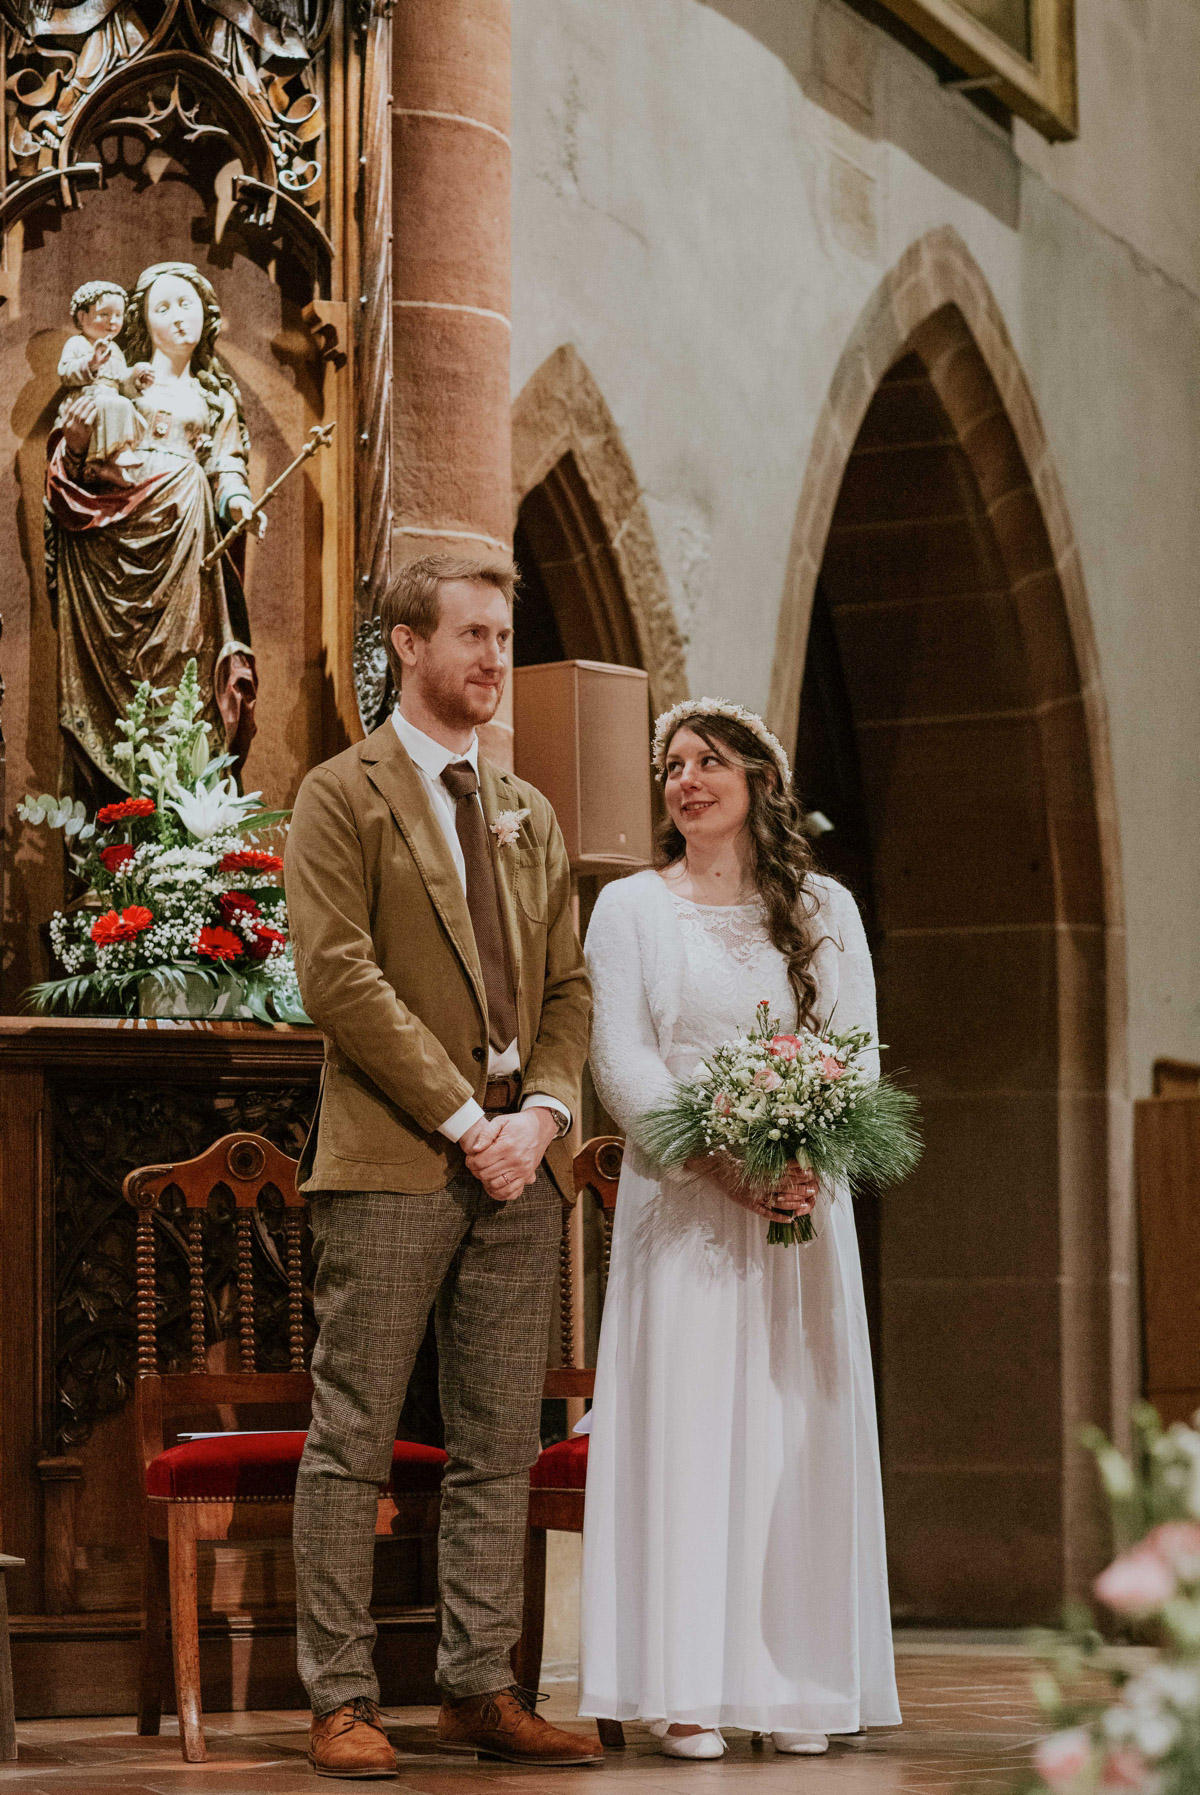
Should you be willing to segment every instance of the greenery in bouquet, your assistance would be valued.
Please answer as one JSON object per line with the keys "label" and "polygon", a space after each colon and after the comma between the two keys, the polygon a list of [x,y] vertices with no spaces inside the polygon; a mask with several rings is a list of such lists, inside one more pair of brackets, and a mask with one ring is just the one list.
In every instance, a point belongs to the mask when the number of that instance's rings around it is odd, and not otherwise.
{"label": "greenery in bouquet", "polygon": [[231,995],[261,1021],[306,1023],[289,941],[280,854],[258,844],[261,834],[277,831],[289,813],[264,811],[260,793],[241,793],[231,772],[232,756],[212,755],[194,661],[189,661],[174,693],[141,683],[117,727],[122,738],[113,751],[125,769],[130,796],[100,808],[90,821],[81,801],[44,796],[23,799],[17,814],[26,822],[63,828],[84,896],[50,919],[52,950],[68,975],[33,986],[25,996],[33,1010],[136,1015],[141,981],[150,980],[167,992],[185,992],[197,981]]}
{"label": "greenery in bouquet", "polygon": [[1029,1795],[1196,1795],[1200,1788],[1200,1432],[1179,1422],[1165,1429],[1152,1406],[1140,1405],[1134,1416],[1134,1451],[1126,1458],[1096,1429],[1084,1436],[1095,1453],[1123,1549],[1093,1584],[1097,1600],[1142,1643],[1140,1651],[1105,1645],[1085,1609],[1070,1619],[1065,1631],[1043,1642],[1047,1665],[1034,1682],[1039,1701],[1055,1729],[1035,1750],[1033,1778],[1023,1786]]}
{"label": "greenery in bouquet", "polygon": [[[642,1116],[639,1133],[650,1153],[666,1168],[721,1151],[737,1162],[746,1185],[764,1193],[779,1187],[791,1163],[798,1164],[832,1185],[844,1181],[853,1190],[892,1183],[904,1178],[918,1162],[921,1146],[915,1126],[916,1098],[880,1076],[863,1058],[875,1044],[869,1030],[782,1033],[766,1002],[759,1003],[751,1031],[719,1046],[687,1080],[678,1081],[670,1100]],[[767,1241],[772,1244],[804,1243],[815,1237],[809,1216],[770,1222]]]}

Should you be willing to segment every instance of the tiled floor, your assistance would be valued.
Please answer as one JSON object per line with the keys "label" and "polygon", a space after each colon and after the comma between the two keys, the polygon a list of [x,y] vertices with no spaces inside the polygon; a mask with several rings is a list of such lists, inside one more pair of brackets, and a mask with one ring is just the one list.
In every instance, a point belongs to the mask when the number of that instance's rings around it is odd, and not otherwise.
{"label": "tiled floor", "polygon": [[[625,1753],[609,1753],[602,1768],[538,1773],[442,1756],[433,1748],[435,1709],[395,1709],[388,1725],[398,1756],[398,1783],[357,1783],[313,1778],[304,1757],[306,1716],[290,1712],[209,1716],[207,1723],[210,1757],[205,1765],[184,1765],[170,1721],[158,1739],[139,1739],[128,1719],[23,1722],[19,1727],[20,1761],[0,1768],[0,1795],[273,1795],[315,1795],[354,1788],[396,1789],[406,1795],[576,1795],[619,1777],[621,1795],[681,1794],[701,1786],[712,1795],[751,1789],[769,1795],[787,1788],[801,1795],[932,1795],[942,1791],[1002,1791],[1017,1782],[1037,1727],[1029,1692],[1030,1661],[1017,1649],[1003,1645],[913,1641],[900,1645],[898,1664],[904,1726],[834,1742],[824,1759],[776,1758],[770,1747],[756,1748],[748,1734],[731,1733],[726,1758],[711,1764],[664,1760],[646,1730],[630,1726]],[[573,1686],[557,1684],[541,1713],[566,1724],[573,1714]]]}

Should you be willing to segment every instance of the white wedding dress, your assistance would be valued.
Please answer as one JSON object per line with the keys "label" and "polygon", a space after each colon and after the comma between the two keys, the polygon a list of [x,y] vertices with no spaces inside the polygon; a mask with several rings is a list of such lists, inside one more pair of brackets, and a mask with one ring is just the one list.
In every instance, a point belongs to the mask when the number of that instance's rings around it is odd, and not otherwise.
{"label": "white wedding dress", "polygon": [[[657,1173],[638,1144],[638,1118],[715,1046],[750,1027],[763,997],[790,1031],[797,1017],[783,959],[768,939],[762,906],[703,907],[674,896],[655,872],[642,872],[603,889],[587,934],[587,956],[596,994],[591,1066],[602,1102],[627,1134],[592,1410],[582,1575],[581,1715],[779,1731],[846,1732],[899,1722],[891,1639],[878,1447],[869,1343],[854,1220],[847,1191],[822,1192],[814,1217],[818,1238],[804,1247],[766,1245],[767,1221],[737,1206],[707,1180]],[[854,899],[832,880],[817,878],[819,1015],[839,1029],[876,1026],[873,975]]]}

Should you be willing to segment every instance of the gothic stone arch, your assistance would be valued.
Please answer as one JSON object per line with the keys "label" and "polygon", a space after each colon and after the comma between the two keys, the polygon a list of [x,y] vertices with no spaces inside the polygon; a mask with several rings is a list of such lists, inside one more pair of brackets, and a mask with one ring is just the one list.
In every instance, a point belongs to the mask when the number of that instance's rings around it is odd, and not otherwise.
{"label": "gothic stone arch", "polygon": [[1093,1474],[1075,1439],[1084,1420],[1120,1428],[1137,1387],[1120,860],[1105,711],[1078,549],[1034,401],[992,293],[961,239],[947,227],[916,242],[881,284],[846,346],[818,423],[798,507],[773,666],[771,720],[785,741],[796,738],[808,629],[818,585],[836,634],[858,744],[873,865],[882,1030],[926,1103],[927,1160],[907,1191],[881,1202],[882,1438],[898,1610],[915,1618],[1013,1622],[1053,1614],[1064,1592],[1082,1589],[1098,1548]]}
{"label": "gothic stone arch", "polygon": [[567,343],[554,351],[529,379],[515,402],[513,417],[514,511],[535,492],[547,542],[557,542],[556,554],[571,560],[575,587],[585,595],[587,633],[600,657],[642,667],[648,672],[652,705],[659,711],[687,694],[684,649],[635,472],[609,408],[577,349]]}

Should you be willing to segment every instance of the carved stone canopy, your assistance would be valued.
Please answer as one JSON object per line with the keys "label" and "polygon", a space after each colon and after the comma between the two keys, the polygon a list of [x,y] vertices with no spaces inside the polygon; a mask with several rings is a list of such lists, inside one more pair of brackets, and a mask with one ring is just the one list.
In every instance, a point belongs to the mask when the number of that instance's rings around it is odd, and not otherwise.
{"label": "carved stone canopy", "polygon": [[325,226],[327,138],[325,46],[332,20],[332,0],[81,0],[77,5],[53,6],[46,0],[0,0],[4,29],[4,79],[8,101],[0,230],[47,200],[70,209],[81,191],[104,183],[103,140],[124,135],[185,163],[221,152],[231,173],[230,198],[248,225],[277,239],[310,271],[314,300],[329,298],[333,248]]}

